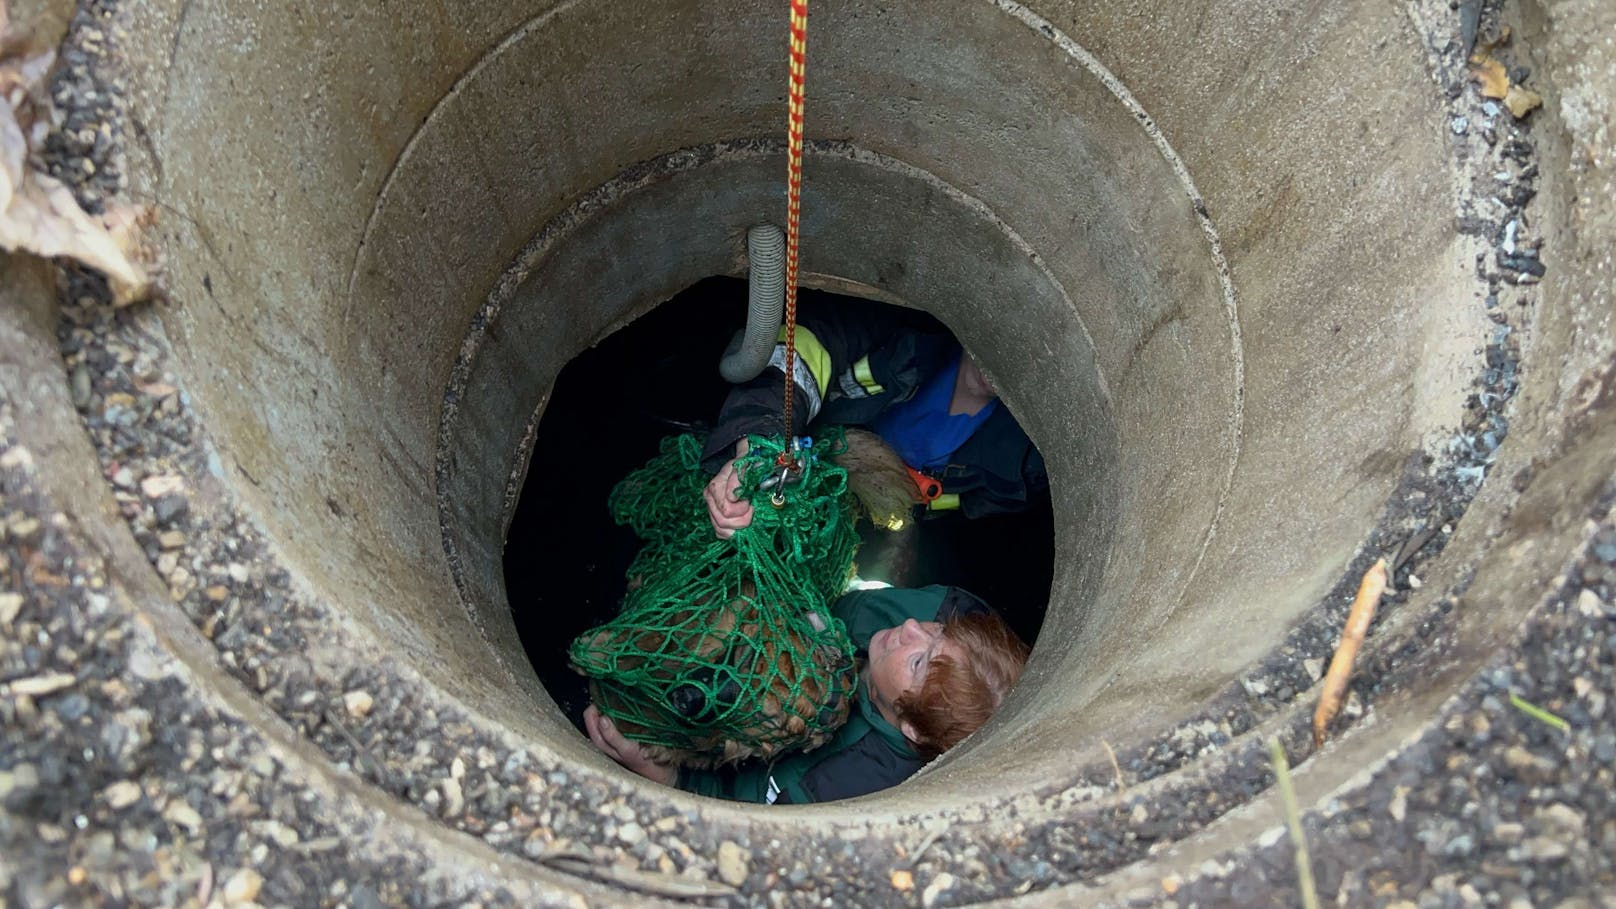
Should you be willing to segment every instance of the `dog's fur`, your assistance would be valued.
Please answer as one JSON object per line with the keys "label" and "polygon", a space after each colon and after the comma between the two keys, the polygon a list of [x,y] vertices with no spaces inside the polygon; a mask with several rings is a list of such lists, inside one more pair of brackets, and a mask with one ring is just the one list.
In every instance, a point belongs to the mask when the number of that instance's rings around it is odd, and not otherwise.
{"label": "dog's fur", "polygon": [[[830,642],[817,644],[762,632],[766,628],[753,583],[746,582],[737,596],[723,604],[696,603],[669,613],[661,630],[597,629],[586,647],[594,652],[621,654],[612,668],[615,674],[643,672],[649,681],[641,687],[590,679],[591,696],[629,739],[639,741],[649,757],[659,762],[696,767],[721,766],[754,757],[766,759],[788,750],[811,750],[827,742],[847,719],[858,680],[852,659]],[[917,500],[915,486],[900,458],[873,433],[849,428],[846,432],[846,449],[832,460],[848,471],[849,486],[863,514],[880,527],[896,527]],[[628,707],[656,716],[665,725],[681,727],[686,740],[683,746],[651,741],[652,731],[623,717]],[[774,670],[770,687],[753,706],[725,700],[729,692],[736,699],[746,693],[735,677],[764,675]],[[788,626],[787,635],[817,634],[811,627],[794,631]],[[808,654],[810,665],[799,667],[794,654]]]}
{"label": "dog's fur", "polygon": [[[704,767],[723,765],[752,757],[767,758],[786,750],[815,748],[825,743],[848,716],[856,678],[852,660],[832,643],[815,644],[780,634],[766,634],[754,587],[746,583],[740,595],[714,610],[700,605],[670,615],[666,630],[633,631],[632,644],[614,666],[618,672],[644,672],[651,680],[635,689],[591,679],[591,697],[610,713],[621,715],[620,698],[631,697],[638,711],[657,714],[665,724],[681,727],[686,747],[641,740],[648,755],[659,762]],[[594,633],[589,649],[622,653],[626,630],[605,628]],[[738,677],[770,675],[771,685],[755,703],[737,703],[748,694]],[[631,740],[650,736],[650,730],[627,719],[617,718],[616,725]],[[799,671],[796,653],[808,653],[809,665]]]}

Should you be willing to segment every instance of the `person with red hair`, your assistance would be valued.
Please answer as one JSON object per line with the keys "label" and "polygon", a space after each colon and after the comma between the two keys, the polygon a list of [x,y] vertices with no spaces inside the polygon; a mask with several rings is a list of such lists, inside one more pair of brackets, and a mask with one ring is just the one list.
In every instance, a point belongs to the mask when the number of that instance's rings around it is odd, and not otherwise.
{"label": "person with red hair", "polygon": [[845,623],[862,665],[855,704],[848,721],[828,744],[809,752],[788,755],[769,763],[757,762],[709,771],[657,763],[592,706],[584,713],[588,737],[604,754],[647,779],[714,797],[771,804],[821,802],[862,796],[898,784],[978,729],[994,713],[1021,673],[1030,650],[1000,617],[978,598],[959,588],[936,586],[914,589],[885,588],[847,593],[832,606],[833,615]]}

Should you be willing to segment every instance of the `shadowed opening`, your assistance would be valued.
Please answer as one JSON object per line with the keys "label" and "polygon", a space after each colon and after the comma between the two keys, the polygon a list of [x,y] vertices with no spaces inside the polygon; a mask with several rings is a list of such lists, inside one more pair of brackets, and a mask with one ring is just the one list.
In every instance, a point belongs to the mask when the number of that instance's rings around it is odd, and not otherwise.
{"label": "shadowed opening", "polygon": [[[586,679],[568,666],[567,649],[574,636],[615,616],[625,591],[625,572],[640,544],[633,532],[612,522],[606,504],[612,486],[655,454],[664,436],[709,429],[729,389],[716,368],[731,335],[745,322],[747,289],[744,280],[716,277],[700,281],[577,356],[561,370],[540,421],[525,482],[507,534],[503,569],[513,618],[527,657],[550,695],[576,726],[588,701]],[[860,522],[861,545],[856,564],[859,579],[915,586],[946,584],[966,588],[994,606],[1026,642],[1035,642],[1046,609],[1053,568],[1052,514],[1047,494],[1025,512],[969,520],[955,514],[918,522],[901,551],[894,535]],[[805,290],[800,297],[801,312],[837,295]],[[922,312],[908,316],[931,330],[947,330]]]}

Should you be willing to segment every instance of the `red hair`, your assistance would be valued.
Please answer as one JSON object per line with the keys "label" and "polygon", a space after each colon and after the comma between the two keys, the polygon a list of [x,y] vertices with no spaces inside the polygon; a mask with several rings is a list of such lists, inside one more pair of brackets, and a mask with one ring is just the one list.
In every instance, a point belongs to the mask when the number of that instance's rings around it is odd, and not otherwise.
{"label": "red hair", "polygon": [[953,617],[944,623],[943,634],[965,654],[963,662],[943,653],[936,656],[930,662],[920,690],[899,698],[894,705],[901,722],[911,724],[915,733],[912,744],[928,759],[953,747],[985,723],[1020,676],[1031,649],[995,614],[976,613]]}

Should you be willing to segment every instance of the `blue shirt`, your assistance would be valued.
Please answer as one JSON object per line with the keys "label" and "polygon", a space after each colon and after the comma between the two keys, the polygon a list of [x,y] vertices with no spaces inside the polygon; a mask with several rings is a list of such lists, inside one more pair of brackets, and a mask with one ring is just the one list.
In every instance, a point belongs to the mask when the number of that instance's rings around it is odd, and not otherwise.
{"label": "blue shirt", "polygon": [[973,414],[949,414],[950,406],[964,351],[950,365],[925,381],[910,400],[891,406],[878,417],[874,425],[875,431],[913,468],[938,468],[946,466],[950,457],[993,413],[999,404],[996,398]]}

